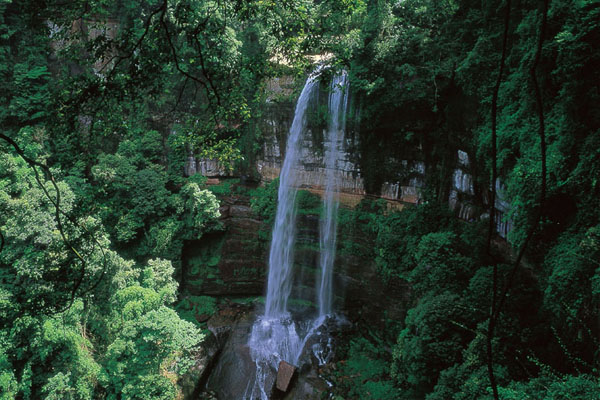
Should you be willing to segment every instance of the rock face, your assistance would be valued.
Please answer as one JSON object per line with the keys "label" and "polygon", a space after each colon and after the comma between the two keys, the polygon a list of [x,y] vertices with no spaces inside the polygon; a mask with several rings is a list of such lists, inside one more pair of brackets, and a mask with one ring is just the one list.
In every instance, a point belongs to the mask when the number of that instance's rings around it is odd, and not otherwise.
{"label": "rock face", "polygon": [[[470,171],[471,166],[468,154],[464,151],[458,150],[456,167],[453,172],[452,184],[449,196],[449,207],[456,212],[459,218],[468,221],[474,221],[480,218],[489,216],[487,212],[482,214],[474,204],[475,193],[472,173]],[[495,216],[496,230],[501,237],[505,238],[512,228],[512,221],[506,215],[510,208],[509,203],[505,201],[505,187],[498,178],[496,182]],[[486,206],[490,203],[486,194],[483,199]]]}
{"label": "rock face", "polygon": [[[285,154],[287,138],[292,120],[294,107],[293,82],[292,78],[279,78],[267,83],[268,99],[260,126],[263,136],[262,149],[253,167],[262,183],[271,181],[279,176]],[[298,186],[322,195],[324,188],[325,167],[323,157],[325,148],[328,144],[323,142],[324,133],[322,123],[319,122],[319,107],[326,103],[326,92],[321,91],[312,102],[307,129],[303,137],[302,152]],[[396,176],[395,180],[382,183],[377,190],[378,196],[386,200],[390,209],[400,209],[406,204],[418,204],[422,201],[421,192],[429,170],[436,170],[419,159],[419,150],[415,150],[413,160],[388,160],[390,165],[396,165],[397,171],[386,171],[387,176]],[[449,206],[460,219],[472,221],[488,216],[482,208],[481,199],[476,198],[472,168],[468,154],[464,151],[458,150],[455,158],[454,169],[448,182],[449,194],[448,198]],[[335,172],[341,185],[340,202],[347,206],[354,206],[367,194],[364,179],[357,163],[359,157],[355,149],[359,148],[359,135],[350,127],[347,131],[341,159],[336,163]],[[199,173],[209,177],[230,177],[234,174],[214,160],[196,158],[191,154],[184,170],[187,175]],[[500,236],[505,237],[512,227],[511,221],[507,219],[508,205],[503,199],[502,193],[503,185],[497,181],[498,196],[496,200],[496,228]],[[487,191],[483,189],[483,205],[485,209]]]}
{"label": "rock face", "polygon": [[201,391],[201,382],[207,378],[210,371],[211,364],[215,361],[219,348],[216,337],[210,332],[201,343],[196,353],[194,366],[184,375],[179,378],[178,385],[180,387],[184,399],[189,400],[196,399]]}
{"label": "rock face", "polygon": [[[260,125],[264,140],[255,167],[262,182],[268,182],[278,177],[283,164],[288,134],[293,120],[295,99],[292,95],[293,80],[289,78],[278,78],[267,83],[268,100],[263,113],[263,119]],[[327,92],[321,91],[312,102],[307,132],[303,136],[299,186],[317,191],[324,190],[325,167],[323,158],[324,148],[323,138],[325,134],[322,125],[319,121],[319,105],[327,104]],[[361,198],[366,195],[365,183],[351,149],[356,148],[357,134],[351,130],[347,131],[342,159],[337,162],[336,171],[344,194]],[[403,161],[408,173],[405,182],[384,183],[381,188],[382,197],[391,202],[417,203],[420,197],[418,188],[422,186],[425,165],[417,161]],[[210,177],[230,177],[234,175],[215,160],[199,158],[190,153],[184,170],[187,176],[197,173]]]}
{"label": "rock face", "polygon": [[207,389],[216,393],[219,399],[240,399],[244,398],[249,380],[253,376],[255,365],[251,358],[250,351],[247,343],[249,334],[256,316],[252,312],[241,316],[240,318],[234,321],[230,321],[228,339],[224,342],[222,350],[217,363],[208,380],[206,386]]}
{"label": "rock face", "polygon": [[188,158],[184,167],[184,172],[187,177],[197,173],[210,178],[221,177],[234,177],[234,173],[218,160],[203,158],[197,159],[192,152],[188,157]]}
{"label": "rock face", "polygon": [[263,221],[259,220],[254,214],[249,205],[248,197],[230,196],[221,199],[221,216],[225,229],[221,232],[211,233],[201,240],[186,243],[184,250],[182,278],[182,285],[191,295],[211,295],[216,296],[227,295],[252,296],[261,295],[264,290],[266,270],[267,243],[259,238],[260,232],[268,229]]}
{"label": "rock face", "polygon": [[[256,164],[256,168],[263,182],[268,182],[278,177],[285,157],[286,140],[292,118],[293,104],[288,105],[289,112],[287,121],[281,121],[281,106],[268,109],[263,126],[264,141],[261,153]],[[318,124],[309,120],[308,129],[303,138],[301,164],[299,174],[299,186],[315,192],[323,192],[326,173],[323,156],[327,143],[323,143],[324,131]],[[356,162],[356,155],[350,150],[356,148],[358,135],[349,128],[344,141],[341,159],[336,163],[335,170],[343,194],[342,203],[348,200],[352,203],[352,196],[363,198],[366,194],[365,183],[360,170]],[[404,165],[409,170],[410,178],[404,182],[384,183],[381,188],[381,197],[392,202],[417,203],[420,197],[418,188],[422,186],[422,176],[425,172],[423,163],[405,161]],[[320,98],[315,101],[314,108],[324,101]]]}
{"label": "rock face", "polygon": [[275,385],[275,389],[283,394],[289,391],[297,372],[297,368],[290,364],[282,360],[279,364]]}

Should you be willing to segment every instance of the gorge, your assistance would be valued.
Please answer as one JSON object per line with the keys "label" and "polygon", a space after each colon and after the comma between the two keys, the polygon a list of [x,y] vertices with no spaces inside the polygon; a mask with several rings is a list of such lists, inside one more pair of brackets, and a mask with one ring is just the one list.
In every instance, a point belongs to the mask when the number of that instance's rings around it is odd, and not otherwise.
{"label": "gorge", "polygon": [[353,400],[591,400],[600,394],[600,151],[600,52],[599,0],[442,0],[260,0],[55,1],[7,0],[0,2],[0,400],[216,400],[220,399]]}

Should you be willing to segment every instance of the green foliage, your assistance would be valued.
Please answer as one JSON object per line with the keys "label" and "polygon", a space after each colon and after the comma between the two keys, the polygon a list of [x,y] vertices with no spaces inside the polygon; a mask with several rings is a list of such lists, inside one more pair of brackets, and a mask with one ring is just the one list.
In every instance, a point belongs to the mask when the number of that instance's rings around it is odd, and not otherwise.
{"label": "green foliage", "polygon": [[[27,6],[9,1],[0,3],[0,74],[2,78],[0,86],[0,102],[3,106],[0,112],[0,125],[6,130],[16,130],[20,127],[27,125],[35,125],[44,119],[48,117],[51,92],[50,81],[50,73],[45,50],[49,40],[45,32],[43,20],[38,18],[27,21],[20,18],[19,14]],[[26,49],[26,51],[17,51],[17,49]]]}
{"label": "green foliage", "polygon": [[184,215],[183,219],[184,225],[189,234],[185,235],[190,238],[199,238],[204,232],[208,231],[212,223],[215,227],[214,221],[220,217],[219,208],[219,203],[215,196],[209,191],[205,189],[201,190],[197,184],[193,183],[189,183],[182,188],[181,193],[183,200]]}
{"label": "green foliage", "polygon": [[[83,310],[83,302],[77,302],[69,311],[57,316],[43,319],[27,317],[18,318],[10,330],[3,330],[1,339],[5,341],[2,375],[7,379],[5,388],[25,398],[38,398],[40,387],[44,397],[53,398],[93,399],[95,384],[100,372],[100,365],[93,359],[91,342],[81,334],[82,325],[78,322]],[[13,374],[15,363],[22,365],[22,376],[17,380]]]}
{"label": "green foliage", "polygon": [[417,296],[427,293],[434,293],[449,290],[460,293],[468,280],[474,268],[472,259],[461,255],[457,253],[456,249],[460,247],[457,236],[452,232],[435,232],[423,236],[419,242],[415,256],[416,265],[409,275],[409,281],[413,283],[413,287]]}
{"label": "green foliage", "polygon": [[123,247],[128,248],[128,253],[139,259],[150,257],[164,257],[176,262],[180,256],[184,240],[192,240],[201,237],[203,233],[220,227],[215,221],[219,216],[219,204],[212,192],[201,188],[196,181],[185,184],[176,192],[171,189],[171,182],[180,182],[182,179],[173,179],[169,172],[160,164],[162,151],[162,138],[156,131],[149,131],[131,139],[121,142],[116,154],[104,154],[100,156],[98,164],[91,168],[97,189],[94,197],[103,203],[102,212],[102,219],[107,226],[115,226],[111,232],[113,239]]}
{"label": "green foliage", "polygon": [[155,259],[148,261],[148,265],[142,270],[141,277],[141,283],[143,287],[146,287],[151,289],[158,293],[163,303],[168,304],[172,304],[176,298],[178,283],[174,280],[173,275],[174,271],[170,261],[165,260]]}
{"label": "green foliage", "polygon": [[19,384],[10,365],[10,363],[6,354],[6,350],[8,346],[5,340],[2,344],[0,352],[0,395],[2,400],[9,400],[15,398],[18,391]]}
{"label": "green foliage", "polygon": [[[187,242],[184,256],[182,260],[183,265],[186,271],[186,275],[193,280],[184,283],[188,283],[200,286],[206,281],[218,282],[218,276],[219,272],[218,265],[221,257],[224,240],[224,235],[218,234],[205,237],[200,241],[191,241]],[[222,281],[217,283],[223,283]]]}
{"label": "green foliage", "polygon": [[239,184],[239,179],[227,179],[217,185],[210,185],[208,188],[214,195],[219,196],[229,196],[233,194],[235,185]]}
{"label": "green foliage", "polygon": [[[455,219],[445,207],[435,203],[428,203],[421,206],[404,210],[379,219],[375,228],[377,236],[375,246],[375,253],[377,265],[384,276],[396,275],[407,279],[416,264],[415,256],[422,236],[428,233],[441,229],[453,227],[456,223]],[[422,249],[421,253],[422,259],[425,255],[426,249]]]}
{"label": "green foliage", "polygon": [[468,304],[459,296],[451,292],[443,292],[437,295],[429,295],[420,299],[416,307],[409,311],[405,321],[406,326],[399,335],[397,344],[394,348],[393,353],[394,359],[392,375],[400,386],[407,390],[407,398],[414,396],[421,396],[431,390],[438,378],[440,372],[460,361],[461,357],[461,349],[470,339],[469,335],[465,335],[464,326],[468,325],[473,319],[472,311]]}
{"label": "green foliage", "polygon": [[[49,194],[49,198],[35,181],[33,173],[21,159],[7,154],[0,154],[0,163],[6,167],[0,174],[0,224],[6,243],[0,258],[2,267],[0,286],[12,297],[19,299],[18,304],[5,303],[7,313],[40,310],[59,310],[70,301],[71,293],[75,288],[75,282],[63,280],[64,276],[81,276],[81,289],[94,282],[105,267],[104,255],[91,239],[95,238],[98,243],[106,243],[106,238],[97,220],[93,217],[79,218],[70,221],[61,214],[62,234],[60,230],[55,207],[50,201],[56,201],[56,191],[50,181],[40,180]],[[65,182],[58,181],[57,186],[60,193],[60,206],[63,213],[72,213],[75,201],[74,193]],[[73,250],[85,255],[87,261],[84,265]]]}
{"label": "green foliage", "polygon": [[499,388],[499,392],[502,399],[511,400],[531,400],[535,399],[548,400],[573,400],[596,399],[600,390],[600,383],[597,377],[586,375],[573,376],[573,374],[561,377],[553,376],[543,376],[524,382],[513,382],[506,387]]}
{"label": "green foliage", "polygon": [[175,377],[185,372],[193,363],[193,351],[200,343],[202,336],[194,325],[180,318],[175,311],[166,306],[175,300],[177,285],[172,276],[174,271],[169,261],[162,260],[151,260],[143,271],[139,281],[133,277],[128,279],[125,287],[117,290],[111,297],[111,319],[108,327],[107,354],[99,380],[109,398],[117,398],[124,392],[128,397],[141,399],[150,394],[155,398],[171,399],[176,395]]}
{"label": "green foliage", "polygon": [[[54,207],[35,181],[31,169],[19,158],[4,154],[0,161],[5,167],[0,177],[0,201],[3,205],[0,214],[0,224],[6,243],[0,257],[2,268],[0,316],[3,323],[0,335],[3,350],[0,354],[0,381],[4,397],[64,399],[92,399],[102,392],[116,394],[128,393],[131,398],[145,398],[149,395],[171,399],[176,395],[175,377],[185,372],[192,362],[192,353],[202,337],[193,325],[183,321],[168,305],[176,300],[177,284],[173,278],[174,270],[170,261],[158,259],[150,260],[145,267],[137,269],[108,249],[101,250],[98,246],[107,246],[108,240],[98,221],[91,217],[79,218],[76,226],[64,216],[73,213],[77,198],[65,182],[57,181],[61,197],[62,224],[70,245],[75,246],[86,259],[85,270],[60,234]],[[204,193],[198,198],[189,200],[188,213],[202,219],[203,225],[195,222],[196,234],[206,228],[205,222],[216,218],[217,203],[211,193]],[[79,274],[83,271],[79,291],[73,293],[74,282],[61,278],[66,274]],[[72,295],[76,296],[73,303],[67,310],[48,316],[44,313],[67,306]],[[44,182],[52,199],[56,194],[49,182]],[[107,358],[97,356],[106,350]],[[95,290],[92,295],[84,291]]]}
{"label": "green foliage", "polygon": [[[125,141],[120,144],[117,153],[101,155],[98,164],[92,168],[92,174],[99,188],[97,196],[107,204],[103,217],[104,221],[115,227],[114,237],[120,242],[127,243],[137,239],[142,229],[170,213],[176,212],[176,200],[166,188],[168,177],[163,167],[151,161],[153,152],[151,147],[146,151],[142,143],[156,139],[155,132],[151,131],[133,141]],[[147,154],[151,159],[146,159]]]}
{"label": "green foliage", "polygon": [[262,219],[266,221],[269,226],[273,223],[275,218],[277,205],[279,182],[279,178],[276,178],[263,187],[259,187],[250,193],[251,199],[251,207],[255,213],[259,215]]}
{"label": "green foliage", "polygon": [[374,255],[372,239],[376,235],[378,224],[384,217],[384,212],[386,205],[384,200],[373,201],[365,197],[354,209],[340,208],[338,214],[338,226],[345,227],[338,232],[338,241],[340,244],[338,251],[342,254],[350,254],[368,258]]}
{"label": "green foliage", "polygon": [[340,393],[346,398],[368,398],[382,400],[398,399],[398,393],[389,378],[386,352],[381,349],[381,343],[374,344],[365,338],[360,337],[352,340],[349,344],[348,354],[343,362],[338,363],[339,368],[335,374],[339,383],[336,389],[336,393]]}
{"label": "green foliage", "polygon": [[298,190],[296,197],[296,205],[299,214],[320,214],[321,209],[322,205],[322,200],[318,195],[306,190]]}
{"label": "green foliage", "polygon": [[217,310],[216,306],[217,302],[216,298],[208,296],[187,296],[177,304],[176,309],[181,318],[194,323],[198,323],[197,315],[199,317],[205,318],[214,314]]}
{"label": "green foliage", "polygon": [[[457,364],[441,372],[438,382],[433,391],[426,396],[426,400],[439,400],[454,399],[458,400],[477,399],[492,399],[487,368],[482,366],[482,359],[477,359],[475,366],[473,362],[466,362],[462,364]],[[504,377],[503,369],[496,366],[495,372],[498,380],[502,381]]]}
{"label": "green foliage", "polygon": [[[192,323],[180,319],[174,310],[153,303],[150,297],[137,300],[147,305],[148,309],[144,312],[128,319],[118,326],[114,340],[107,348],[106,364],[101,381],[106,387],[108,398],[119,398],[122,393],[129,398],[142,399],[152,393],[152,398],[170,399],[174,398],[176,391],[174,384],[167,376],[185,373],[192,364],[191,355],[193,350],[203,338]],[[124,312],[132,302],[126,302],[123,308]]]}
{"label": "green foliage", "polygon": [[[582,234],[566,233],[561,236],[555,245],[547,254],[545,261],[547,281],[544,294],[544,307],[549,313],[552,326],[557,337],[562,351],[567,358],[569,363],[577,368],[581,365],[594,365],[599,356],[595,331],[593,327],[598,315],[598,305],[600,301],[598,286],[600,278],[600,270],[598,262],[600,251],[599,229],[596,225]],[[576,355],[572,353],[574,348],[583,349]]]}

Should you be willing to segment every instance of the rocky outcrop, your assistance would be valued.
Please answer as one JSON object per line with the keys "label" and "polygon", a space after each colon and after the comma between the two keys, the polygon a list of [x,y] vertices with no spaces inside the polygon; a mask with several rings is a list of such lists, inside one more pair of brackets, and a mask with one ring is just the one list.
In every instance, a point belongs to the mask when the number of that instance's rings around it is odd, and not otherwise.
{"label": "rocky outcrop", "polygon": [[244,398],[250,377],[254,375],[255,365],[250,354],[250,350],[248,346],[248,337],[255,319],[255,314],[251,312],[240,316],[240,317],[234,320],[230,320],[227,325],[229,333],[226,336],[227,340],[223,342],[223,348],[220,354],[219,359],[206,384],[206,390],[215,392],[218,399],[240,399]]}
{"label": "rocky outcrop", "polygon": [[297,368],[283,360],[279,364],[275,384],[274,391],[277,391],[275,397],[283,397],[291,388],[294,382],[293,381],[297,376]]}
{"label": "rocky outcrop", "polygon": [[[204,388],[206,392],[214,394],[215,399],[239,399],[246,398],[254,382],[256,367],[251,355],[248,341],[256,316],[255,312],[250,311],[240,314],[235,318],[227,319],[226,324],[218,323],[227,333],[224,337],[228,339],[223,342],[219,357],[212,370]],[[298,399],[315,400],[321,399],[327,394],[330,387],[326,381],[318,375],[318,368],[322,360],[316,359],[313,353],[313,344],[320,340],[327,339],[331,340],[348,328],[349,324],[332,319],[321,326],[322,332],[311,336],[306,343],[299,361],[299,365],[292,365],[282,361],[286,365],[278,370],[273,369],[265,378],[264,387],[271,399],[300,400]],[[327,362],[333,361],[332,357],[328,357]],[[210,318],[209,327],[213,331]]]}
{"label": "rocky outcrop", "polygon": [[479,217],[476,213],[476,209],[473,205],[471,200],[475,195],[472,176],[469,172],[470,163],[469,158],[466,152],[459,150],[457,156],[457,165],[453,172],[452,179],[452,184],[449,196],[449,207],[456,212],[459,218],[468,221],[472,221]]}
{"label": "rocky outcrop", "polygon": [[229,196],[221,199],[221,216],[224,227],[223,231],[216,232],[206,235],[199,241],[187,242],[184,248],[182,282],[185,291],[193,295],[232,296],[254,296],[263,294],[266,277],[267,242],[259,237],[261,232],[267,232],[268,228],[264,222],[257,218],[250,207],[248,198],[240,196]]}
{"label": "rocky outcrop", "polygon": [[231,169],[218,160],[214,159],[200,158],[195,157],[191,152],[184,166],[184,173],[187,177],[197,173],[209,178],[228,177],[234,177],[235,175]]}
{"label": "rocky outcrop", "polygon": [[216,357],[219,351],[219,346],[215,335],[209,332],[197,348],[194,358],[195,362],[188,372],[179,378],[178,383],[183,399],[188,400],[196,399],[201,391],[202,381],[206,380],[211,370],[212,363],[216,361]]}
{"label": "rocky outcrop", "polygon": [[[457,216],[462,219],[468,221],[473,221],[484,218],[489,218],[489,213],[483,212],[476,207],[474,199],[476,194],[474,189],[473,176],[470,170],[471,164],[467,153],[458,149],[457,156],[457,165],[453,172],[452,180],[452,184],[449,197],[449,205],[452,210],[456,212]],[[505,187],[499,179],[496,180],[495,219],[496,231],[501,237],[505,238],[512,228],[512,222],[507,215],[510,209],[510,205],[506,200],[505,191]],[[486,191],[483,197],[484,206],[490,203]]]}
{"label": "rocky outcrop", "polygon": [[[267,101],[260,126],[263,139],[262,148],[254,166],[262,183],[271,181],[279,176],[285,154],[286,142],[294,112],[293,79],[286,77],[271,80],[267,86]],[[312,102],[308,128],[303,137],[302,149],[298,186],[319,194],[323,192],[326,173],[323,157],[325,147],[332,144],[323,143],[324,132],[323,127],[319,125],[319,105],[326,104],[325,93],[320,93]],[[413,160],[390,160],[389,164],[397,166],[398,171],[386,171],[386,176],[394,176],[398,178],[384,183],[378,189],[379,197],[388,201],[389,209],[400,209],[406,204],[418,204],[422,201],[421,193],[428,171],[433,169],[422,161],[423,156],[416,148]],[[470,160],[466,152],[458,149],[454,168],[449,183],[449,207],[463,220],[472,221],[487,217],[484,209],[487,190],[482,194],[483,204],[476,197]],[[335,171],[341,185],[340,201],[347,206],[355,206],[366,194],[365,180],[357,163],[358,155],[353,153],[358,147],[358,134],[349,128],[344,143],[337,144],[343,149],[341,159],[336,163]],[[188,175],[199,173],[209,177],[224,177],[234,174],[214,160],[201,159],[190,155],[184,171]],[[508,205],[504,200],[502,193],[503,186],[497,182],[498,196],[496,202],[496,227],[500,236],[505,237],[512,227],[511,221],[507,219]]]}

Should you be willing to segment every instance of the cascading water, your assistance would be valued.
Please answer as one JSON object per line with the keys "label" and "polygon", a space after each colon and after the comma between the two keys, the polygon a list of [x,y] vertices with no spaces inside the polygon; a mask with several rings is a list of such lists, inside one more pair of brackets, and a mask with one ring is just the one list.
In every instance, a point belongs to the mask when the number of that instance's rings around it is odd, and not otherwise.
{"label": "cascading water", "polygon": [[267,286],[267,293],[264,316],[259,317],[253,326],[249,343],[251,355],[256,364],[256,375],[253,386],[249,386],[245,397],[267,399],[266,380],[271,368],[276,370],[280,361],[284,360],[296,364],[303,346],[287,308],[287,302],[291,292],[292,282],[293,253],[295,238],[296,210],[295,205],[298,163],[301,150],[301,139],[306,126],[306,115],[309,99],[318,86],[317,78],[320,71],[319,69],[308,78],[297,103],[295,113],[286,148],[285,158],[281,172],[278,193],[278,202],[269,258],[269,272]]}
{"label": "cascading water", "polygon": [[[265,400],[269,398],[268,388],[272,382],[266,381],[273,378],[272,371],[276,371],[281,360],[297,366],[302,352],[310,337],[316,334],[328,315],[332,314],[332,269],[335,256],[336,222],[339,201],[334,196],[339,187],[335,172],[335,164],[340,155],[339,148],[344,136],[344,118],[347,102],[347,76],[345,72],[335,77],[333,81],[329,101],[332,118],[328,131],[329,148],[326,152],[326,192],[324,200],[325,212],[322,218],[320,231],[321,239],[321,276],[318,284],[319,300],[319,317],[315,320],[299,322],[293,320],[287,306],[292,287],[296,225],[296,209],[295,202],[298,183],[298,172],[301,150],[302,135],[306,128],[306,114],[309,100],[318,87],[317,78],[321,69],[317,69],[308,79],[298,101],[286,148],[285,158],[281,172],[278,193],[278,202],[269,258],[269,270],[265,311],[263,316],[258,317],[253,326],[248,344],[251,356],[256,366],[255,377],[249,381],[244,398],[259,398]],[[317,343],[312,346],[313,353],[320,363],[326,363],[331,342],[329,339],[323,347]]]}
{"label": "cascading water", "polygon": [[284,163],[280,175],[280,182],[278,192],[278,202],[269,257],[269,270],[266,302],[265,309],[265,318],[277,318],[287,313],[287,303],[291,290],[292,279],[293,253],[295,239],[296,213],[295,200],[297,191],[298,163],[301,152],[301,137],[306,127],[306,112],[311,95],[318,87],[317,77],[319,70],[308,78],[297,103],[294,118],[287,143]]}
{"label": "cascading water", "polygon": [[337,214],[339,205],[339,199],[336,195],[340,189],[340,183],[335,162],[340,159],[345,133],[345,118],[348,100],[347,79],[347,73],[343,71],[332,79],[328,106],[331,119],[330,120],[327,135],[328,148],[325,152],[325,163],[326,173],[325,192],[323,200],[324,204],[324,213],[320,222],[320,262],[321,274],[318,286],[319,320],[332,313],[332,275],[336,249]]}

